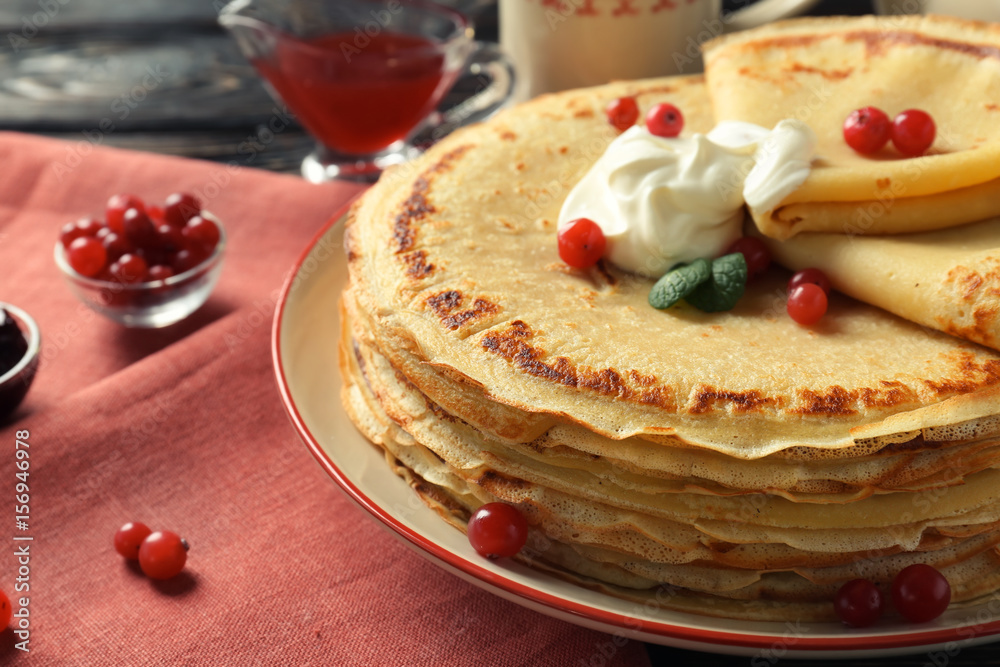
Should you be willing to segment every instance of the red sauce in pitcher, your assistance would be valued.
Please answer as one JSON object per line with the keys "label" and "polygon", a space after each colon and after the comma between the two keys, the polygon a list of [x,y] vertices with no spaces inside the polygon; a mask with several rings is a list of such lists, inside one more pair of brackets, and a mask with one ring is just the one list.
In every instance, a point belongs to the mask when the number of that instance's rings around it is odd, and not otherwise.
{"label": "red sauce in pitcher", "polygon": [[276,45],[273,60],[258,59],[253,63],[310,133],[329,148],[349,154],[363,154],[376,152],[405,137],[432,111],[447,88],[445,58],[440,45],[424,37],[389,31],[383,31],[371,37],[361,32],[342,32],[299,41],[287,38]]}

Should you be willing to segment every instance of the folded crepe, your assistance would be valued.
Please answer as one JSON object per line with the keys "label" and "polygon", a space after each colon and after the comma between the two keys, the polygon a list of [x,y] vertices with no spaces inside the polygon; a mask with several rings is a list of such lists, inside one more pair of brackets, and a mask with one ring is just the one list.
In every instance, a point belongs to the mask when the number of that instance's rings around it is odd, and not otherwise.
{"label": "folded crepe", "polygon": [[917,234],[856,237],[840,234],[803,234],[786,241],[763,238],[777,261],[791,270],[818,268],[825,272],[836,289],[867,303],[877,306],[916,323],[1000,350],[1000,218],[959,227]]}
{"label": "folded crepe", "polygon": [[[704,45],[707,83],[717,121],[742,120],[769,127],[786,118],[797,118],[809,124],[818,136],[817,160],[807,181],[775,209],[753,215],[758,228],[766,236],[783,240],[805,231],[858,235],[911,233],[941,229],[1000,215],[1000,26],[937,16],[870,16],[792,20],[718,38]],[[926,156],[905,158],[889,144],[873,157],[857,154],[844,141],[841,126],[851,111],[866,106],[878,106],[891,117],[912,107],[927,111],[936,121],[937,138]]]}

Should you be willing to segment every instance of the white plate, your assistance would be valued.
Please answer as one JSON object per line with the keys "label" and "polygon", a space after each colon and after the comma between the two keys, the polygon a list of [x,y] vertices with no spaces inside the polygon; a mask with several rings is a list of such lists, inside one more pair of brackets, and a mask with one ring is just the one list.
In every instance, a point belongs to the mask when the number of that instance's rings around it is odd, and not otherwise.
{"label": "white plate", "polygon": [[624,637],[687,649],[757,657],[771,661],[781,657],[818,658],[859,658],[939,651],[953,656],[959,647],[994,641],[1000,632],[1000,595],[987,604],[949,612],[932,623],[918,625],[884,622],[873,628],[853,630],[836,623],[768,623],[717,619],[654,609],[591,591],[509,561],[491,562],[475,554],[463,534],[444,522],[387,466],[383,455],[357,432],[340,405],[340,378],[336,356],[339,322],[337,301],[348,275],[342,245],[342,217],[338,214],[310,244],[294,268],[279,300],[273,329],[272,352],[278,382],[286,409],[297,431],[325,471],[357,503],[418,552],[450,572],[508,600],[556,618]]}

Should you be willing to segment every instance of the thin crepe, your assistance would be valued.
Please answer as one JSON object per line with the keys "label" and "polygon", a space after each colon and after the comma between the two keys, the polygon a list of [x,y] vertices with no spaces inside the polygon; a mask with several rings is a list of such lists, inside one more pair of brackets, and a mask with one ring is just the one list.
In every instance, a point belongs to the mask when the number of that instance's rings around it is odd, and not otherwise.
{"label": "thin crepe", "polygon": [[[707,83],[717,121],[742,120],[770,127],[790,116],[805,121],[817,133],[819,157],[809,178],[774,210],[753,214],[758,229],[766,236],[782,240],[808,230],[852,235],[909,233],[945,228],[1000,215],[1000,26],[937,16],[867,16],[791,20],[718,38],[704,45]],[[841,128],[850,111],[867,106],[877,106],[891,116],[913,107],[928,111],[937,123],[937,137],[930,151],[924,156],[906,159],[890,145],[874,156],[860,156],[845,143]]]}

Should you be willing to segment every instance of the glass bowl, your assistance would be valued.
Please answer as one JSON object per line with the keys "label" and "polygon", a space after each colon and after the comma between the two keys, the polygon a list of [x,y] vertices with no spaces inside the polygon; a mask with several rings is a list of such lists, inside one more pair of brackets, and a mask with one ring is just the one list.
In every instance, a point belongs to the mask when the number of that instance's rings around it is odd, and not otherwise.
{"label": "glass bowl", "polygon": [[18,362],[14,366],[4,373],[0,374],[0,424],[4,421],[21,403],[28,391],[36,374],[40,359],[41,336],[39,328],[35,320],[22,310],[10,304],[0,302],[0,308],[6,311],[19,325],[22,333],[25,337],[27,342],[27,350]]}
{"label": "glass bowl", "polygon": [[205,303],[217,282],[221,272],[227,239],[225,230],[220,221],[209,213],[203,211],[199,214],[215,223],[220,231],[220,238],[211,255],[198,265],[184,272],[165,279],[135,284],[127,284],[119,281],[88,278],[74,271],[69,265],[64,247],[57,241],[54,251],[55,261],[73,292],[88,307],[112,320],[128,327],[143,328],[159,328],[173,324],[187,317]]}

